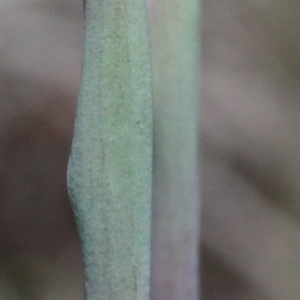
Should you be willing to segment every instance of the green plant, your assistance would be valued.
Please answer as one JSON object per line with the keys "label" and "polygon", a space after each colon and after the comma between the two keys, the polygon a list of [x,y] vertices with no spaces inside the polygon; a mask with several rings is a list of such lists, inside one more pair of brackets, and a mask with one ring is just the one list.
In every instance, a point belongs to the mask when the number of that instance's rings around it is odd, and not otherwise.
{"label": "green plant", "polygon": [[198,0],[154,0],[151,4],[150,16],[153,72],[154,126],[154,170],[152,239],[151,300],[194,300],[199,299],[199,285],[198,254],[200,209],[199,204],[198,153],[198,127],[199,59],[199,8],[200,4]]}
{"label": "green plant", "polygon": [[[86,10],[86,33],[84,63],[75,127],[75,132],[68,174],[69,187],[82,245],[85,268],[87,300],[149,300],[151,188],[152,165],[152,116],[151,93],[151,71],[148,50],[147,18],[144,0],[88,0]],[[197,157],[198,63],[198,35],[199,3],[195,0],[164,0],[153,3],[150,10],[154,89],[154,184],[151,295],[151,300],[198,300],[199,194]]]}
{"label": "green plant", "polygon": [[136,0],[88,0],[86,4],[86,30],[82,77],[75,126],[75,130],[68,172],[68,184],[83,250],[86,284],[86,300],[144,300],[148,299],[149,288],[151,192],[152,156],[152,122],[151,75],[148,48],[148,35],[146,9],[144,1]]}

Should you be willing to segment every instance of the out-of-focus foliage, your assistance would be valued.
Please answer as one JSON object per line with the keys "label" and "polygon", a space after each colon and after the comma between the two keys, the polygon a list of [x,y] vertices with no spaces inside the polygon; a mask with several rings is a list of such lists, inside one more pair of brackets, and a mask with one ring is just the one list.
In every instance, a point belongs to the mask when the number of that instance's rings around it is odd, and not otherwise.
{"label": "out-of-focus foliage", "polygon": [[[300,104],[299,100],[300,44],[300,29],[298,19],[300,8],[297,1],[214,1],[204,1],[203,14],[202,82],[201,136],[203,169],[202,174],[204,191],[203,220],[203,286],[205,299],[298,299],[300,290],[299,284],[300,274],[300,239],[299,230],[300,204],[299,199],[300,155],[298,150],[300,145],[299,126]],[[220,277],[220,272],[224,274],[225,280]]]}
{"label": "out-of-focus foliage", "polygon": [[[202,277],[203,300],[239,299],[248,300],[298,300],[300,269],[300,183],[299,121],[300,107],[299,95],[300,67],[300,7],[297,0],[270,0],[238,1],[204,0],[202,16],[202,55],[201,154],[203,195],[202,224]],[[82,299],[82,281],[80,255],[65,191],[65,169],[70,142],[80,68],[82,29],[82,6],[79,0],[2,0],[0,4],[0,240],[0,298],[5,299],[38,299]],[[16,286],[23,295],[17,296]]]}
{"label": "out-of-focus foliage", "polygon": [[0,8],[0,222],[0,299],[67,299],[82,299],[82,282],[80,253],[66,191],[66,167],[72,133],[74,109],[80,70],[82,26],[82,7],[74,1],[10,1],[1,1]]}

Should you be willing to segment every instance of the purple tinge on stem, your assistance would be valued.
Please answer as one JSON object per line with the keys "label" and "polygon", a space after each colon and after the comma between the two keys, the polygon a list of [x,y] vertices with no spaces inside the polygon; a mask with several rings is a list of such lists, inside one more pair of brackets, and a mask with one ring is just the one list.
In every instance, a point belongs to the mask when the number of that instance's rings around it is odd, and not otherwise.
{"label": "purple tinge on stem", "polygon": [[148,9],[152,7],[154,1],[152,0],[147,0],[147,5]]}

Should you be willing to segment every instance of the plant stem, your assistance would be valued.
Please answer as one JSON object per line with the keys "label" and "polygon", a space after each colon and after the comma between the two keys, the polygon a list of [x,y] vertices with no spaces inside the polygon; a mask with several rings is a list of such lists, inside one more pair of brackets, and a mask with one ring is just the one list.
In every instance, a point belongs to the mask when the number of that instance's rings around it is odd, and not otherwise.
{"label": "plant stem", "polygon": [[143,0],[86,0],[86,25],[85,46],[82,76],[75,127],[74,137],[68,171],[68,185],[81,240],[85,270],[86,300],[148,300],[149,294],[151,190],[152,156],[152,114],[151,91],[151,72],[149,56],[146,8]]}
{"label": "plant stem", "polygon": [[199,300],[199,278],[198,261],[199,251],[198,247],[199,239],[199,209],[198,150],[198,119],[199,61],[199,0],[154,0],[150,5],[150,10],[153,70],[154,128],[154,190],[152,240],[151,300]]}

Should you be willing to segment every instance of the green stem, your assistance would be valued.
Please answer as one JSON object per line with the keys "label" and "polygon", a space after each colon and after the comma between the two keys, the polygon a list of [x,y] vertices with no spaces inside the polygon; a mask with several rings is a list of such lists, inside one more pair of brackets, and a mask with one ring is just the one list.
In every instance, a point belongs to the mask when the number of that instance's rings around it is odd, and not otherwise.
{"label": "green stem", "polygon": [[154,190],[152,240],[151,300],[199,300],[199,295],[198,245],[199,241],[199,197],[198,162],[198,119],[199,61],[199,0],[155,0],[151,5],[151,33],[152,47],[154,99]]}
{"label": "green stem", "polygon": [[82,77],[68,176],[69,189],[82,245],[86,284],[86,300],[148,300],[149,288],[150,232],[152,137],[151,75],[148,48],[148,34],[145,2],[141,0],[88,0],[86,4],[86,24],[85,47]]}

